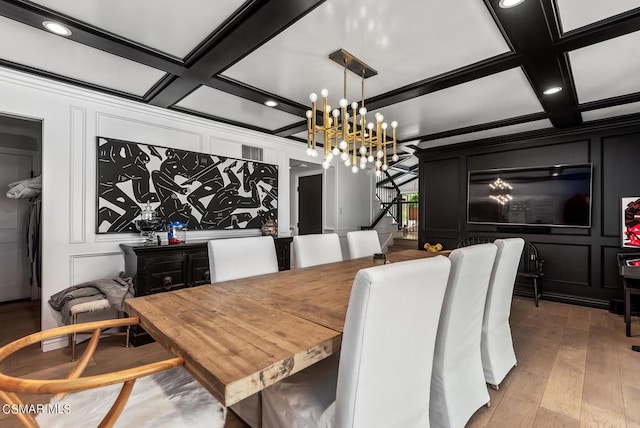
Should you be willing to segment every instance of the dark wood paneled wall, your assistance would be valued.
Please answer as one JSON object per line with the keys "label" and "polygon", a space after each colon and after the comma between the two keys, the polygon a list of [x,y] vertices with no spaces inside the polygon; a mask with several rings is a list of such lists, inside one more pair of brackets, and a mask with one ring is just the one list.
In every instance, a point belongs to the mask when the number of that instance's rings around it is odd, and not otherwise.
{"label": "dark wood paneled wall", "polygon": [[[418,151],[420,179],[420,223],[419,244],[440,242],[447,248],[455,248],[459,240],[467,236],[521,237],[535,243],[544,261],[543,298],[600,307],[608,307],[609,299],[622,299],[622,285],[617,272],[616,254],[620,251],[621,197],[640,196],[640,124],[627,124],[612,128],[556,132],[532,139],[510,140],[499,138],[422,150]],[[592,214],[592,227],[588,229],[574,228],[542,228],[468,224],[466,220],[467,171],[497,168],[523,167],[586,162],[593,163]]]}

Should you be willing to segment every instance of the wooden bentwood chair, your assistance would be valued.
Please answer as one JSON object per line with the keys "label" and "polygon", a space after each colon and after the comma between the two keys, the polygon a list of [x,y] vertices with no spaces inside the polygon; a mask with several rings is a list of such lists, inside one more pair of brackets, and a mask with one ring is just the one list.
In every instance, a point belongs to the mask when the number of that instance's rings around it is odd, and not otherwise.
{"label": "wooden bentwood chair", "polygon": [[[28,346],[44,340],[76,333],[93,331],[86,349],[65,379],[43,380],[19,378],[0,373],[0,399],[9,405],[25,406],[17,394],[56,394],[50,404],[58,404],[61,409],[65,402],[84,394],[91,394],[88,390],[102,388],[103,398],[108,387],[111,393],[112,385],[123,384],[113,404],[104,400],[86,400],[91,408],[91,416],[69,404],[69,414],[51,415],[41,414],[36,417],[29,413],[17,413],[16,415],[25,427],[33,428],[42,426],[93,426],[112,427],[124,411],[123,426],[148,426],[154,417],[165,423],[169,417],[188,423],[173,426],[197,426],[198,419],[208,427],[223,428],[227,410],[181,367],[184,363],[183,357],[176,357],[132,368],[109,373],[83,377],[82,376],[96,350],[103,329],[132,326],[139,323],[138,317],[125,318],[84,323],[56,328],[36,333],[14,341],[0,348],[0,363],[14,353]],[[201,408],[176,408],[176,404],[168,404],[174,396],[159,396],[166,399],[167,404],[157,401],[155,396],[144,410],[144,401],[136,400],[136,390],[141,394],[148,390],[148,385],[164,374],[164,382],[172,382],[182,395],[188,389],[190,400],[199,401]],[[146,377],[141,383],[146,381],[145,386],[134,390],[135,380]],[[169,408],[172,409],[164,413],[158,409]],[[137,405],[127,406],[129,400]],[[49,416],[49,421],[40,419]],[[178,402],[185,403],[178,396]],[[153,407],[150,412],[149,405]],[[53,425],[51,418],[55,419]]]}

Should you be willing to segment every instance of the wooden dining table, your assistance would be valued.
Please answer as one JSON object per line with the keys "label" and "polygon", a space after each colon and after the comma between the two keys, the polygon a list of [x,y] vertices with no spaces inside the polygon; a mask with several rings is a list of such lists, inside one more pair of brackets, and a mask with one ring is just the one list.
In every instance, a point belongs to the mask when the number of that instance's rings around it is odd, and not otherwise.
{"label": "wooden dining table", "polygon": [[[206,285],[125,300],[126,311],[132,316],[137,316],[142,327],[158,342],[171,352],[184,358],[186,369],[217,399],[225,406],[229,406],[337,352],[340,348],[346,313],[354,277],[359,270],[374,266],[372,257],[363,258]],[[387,260],[392,263],[435,256],[432,252],[416,250],[406,250],[387,254]]]}

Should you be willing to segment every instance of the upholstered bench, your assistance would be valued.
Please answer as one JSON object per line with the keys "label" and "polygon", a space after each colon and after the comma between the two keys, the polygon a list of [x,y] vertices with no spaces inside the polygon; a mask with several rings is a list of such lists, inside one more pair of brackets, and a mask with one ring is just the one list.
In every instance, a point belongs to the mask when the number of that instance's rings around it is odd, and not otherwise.
{"label": "upholstered bench", "polygon": [[[110,304],[107,299],[94,300],[96,301],[85,302],[75,305],[70,308],[70,313],[71,325],[74,325],[78,323],[78,316],[81,314],[86,314],[100,312],[110,310],[112,309]],[[69,334],[69,344],[71,348],[71,361],[76,361],[77,330]],[[104,335],[125,335],[125,347],[129,347],[129,335],[130,327],[127,325],[125,332],[104,333]],[[118,312],[118,318],[125,313],[122,312]]]}

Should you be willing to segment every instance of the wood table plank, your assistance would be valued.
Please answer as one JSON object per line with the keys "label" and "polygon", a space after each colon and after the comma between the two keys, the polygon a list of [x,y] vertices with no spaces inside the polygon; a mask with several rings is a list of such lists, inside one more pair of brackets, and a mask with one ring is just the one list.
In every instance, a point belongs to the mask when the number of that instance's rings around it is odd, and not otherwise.
{"label": "wood table plank", "polygon": [[[356,259],[265,275],[213,284],[216,287],[227,287],[237,294],[260,301],[261,303],[335,330],[342,333],[352,284],[356,274],[359,270],[375,266],[371,257]],[[406,250],[387,254],[387,259],[390,263],[433,257],[437,255],[448,255],[451,251],[442,251],[437,254],[419,250]]]}
{"label": "wood table plank", "polygon": [[[125,300],[127,313],[140,317],[140,324],[152,337],[173,353],[184,357],[186,369],[225,406],[229,406],[339,351],[352,282],[358,270],[373,266],[372,257],[353,260],[241,279]],[[389,254],[388,261],[395,262],[435,256],[425,251],[407,250]]]}
{"label": "wood table plank", "polygon": [[197,288],[127,300],[127,312],[140,318],[140,324],[160,343],[174,354],[184,356],[186,369],[224,405],[229,406],[258,391],[325,358],[340,348],[341,333],[260,304],[253,300],[240,298],[222,288],[209,287],[208,291]]}

